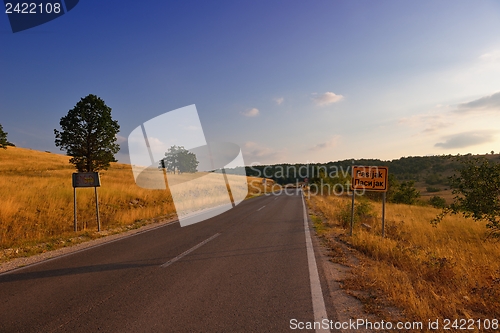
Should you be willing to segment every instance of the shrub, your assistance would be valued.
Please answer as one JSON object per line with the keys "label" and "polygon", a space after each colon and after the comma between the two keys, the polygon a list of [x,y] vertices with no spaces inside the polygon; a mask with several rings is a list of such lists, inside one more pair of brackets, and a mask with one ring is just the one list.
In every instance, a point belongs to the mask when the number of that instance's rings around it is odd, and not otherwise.
{"label": "shrub", "polygon": [[415,204],[420,196],[420,192],[416,189],[414,185],[414,181],[410,181],[406,182],[402,182],[399,186],[395,191],[391,199],[392,202],[397,203],[410,204]]}
{"label": "shrub", "polygon": [[[375,216],[373,210],[373,206],[368,199],[362,196],[357,196],[355,201],[354,218],[354,225],[371,218]],[[351,215],[352,203],[350,202],[344,205],[337,213],[337,217],[343,227],[346,228],[350,226],[351,220]]]}
{"label": "shrub", "polygon": [[444,208],[446,207],[446,203],[445,199],[439,196],[434,196],[429,199],[429,203],[433,206],[437,208]]}

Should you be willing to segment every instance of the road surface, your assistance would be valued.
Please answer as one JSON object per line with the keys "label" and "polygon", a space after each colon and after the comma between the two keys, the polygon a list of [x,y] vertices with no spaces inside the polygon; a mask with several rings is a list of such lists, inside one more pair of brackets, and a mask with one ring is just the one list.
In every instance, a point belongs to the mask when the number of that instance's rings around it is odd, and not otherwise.
{"label": "road surface", "polygon": [[206,221],[184,227],[174,223],[142,233],[0,275],[0,332],[290,332],[290,320],[295,319],[299,322],[309,322],[326,317],[335,319],[328,307],[324,307],[314,256],[308,255],[302,194],[291,195],[270,195],[246,200],[230,211]]}

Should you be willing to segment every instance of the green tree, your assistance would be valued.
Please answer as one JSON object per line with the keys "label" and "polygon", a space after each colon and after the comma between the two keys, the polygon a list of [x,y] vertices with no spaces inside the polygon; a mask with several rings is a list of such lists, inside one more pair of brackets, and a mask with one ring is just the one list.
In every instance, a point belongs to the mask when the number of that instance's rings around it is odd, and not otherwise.
{"label": "green tree", "polygon": [[453,189],[454,199],[453,203],[434,219],[431,223],[436,224],[440,222],[444,216],[450,213],[455,214],[461,213],[466,217],[471,217],[475,221],[487,221],[486,225],[491,231],[491,235],[500,238],[500,164],[490,161],[483,157],[475,157],[461,160],[462,168],[458,170],[458,174],[455,174],[449,178]]}
{"label": "green tree", "polygon": [[4,132],[3,129],[2,125],[0,123],[0,148],[6,149],[10,144],[9,143],[7,140],[7,134],[9,133]]}
{"label": "green tree", "polygon": [[438,208],[445,208],[446,206],[446,200],[443,198],[439,196],[432,196],[429,200],[429,202],[433,207]]}
{"label": "green tree", "polygon": [[60,120],[61,131],[54,130],[55,138],[55,144],[62,150],[66,151],[67,155],[72,157],[69,162],[74,164],[79,172],[93,172],[108,168],[111,162],[116,162],[114,156],[119,150],[119,146],[116,142],[117,138],[116,136],[120,128],[117,121],[113,120],[111,116],[111,108],[107,106],[102,99],[94,95],[90,94],[79,101],[73,109],[69,110],[67,115]]}
{"label": "green tree", "polygon": [[408,182],[403,182],[399,185],[397,189],[395,189],[392,195],[392,202],[397,203],[410,204],[408,205],[415,204],[417,200],[420,196],[420,192],[416,189],[414,185],[414,181],[406,181]]}
{"label": "green tree", "polygon": [[165,158],[163,160],[166,170],[174,173],[174,175],[177,170],[177,173],[194,173],[197,171],[197,167],[199,163],[197,159],[195,154],[187,150],[182,146],[177,146],[173,145],[165,154]]}

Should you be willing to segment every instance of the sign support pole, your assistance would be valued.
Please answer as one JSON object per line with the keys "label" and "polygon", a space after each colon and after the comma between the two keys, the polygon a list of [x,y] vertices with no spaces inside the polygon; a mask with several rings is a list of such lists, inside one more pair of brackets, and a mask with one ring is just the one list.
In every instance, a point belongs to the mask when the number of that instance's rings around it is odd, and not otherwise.
{"label": "sign support pole", "polygon": [[352,200],[351,215],[350,232],[350,236],[354,235],[353,234],[354,215],[354,211],[355,197],[355,190],[353,190],[352,193]]}
{"label": "sign support pole", "polygon": [[98,228],[98,232],[100,232],[101,231],[100,218],[99,212],[98,197],[97,187],[94,187],[95,191],[96,208],[97,222]]}
{"label": "sign support pole", "polygon": [[354,177],[354,168],[355,167],[351,166],[351,179],[352,197],[351,215],[350,232],[350,236],[354,235],[353,234],[354,215],[355,194],[355,190],[353,185]]}
{"label": "sign support pole", "polygon": [[74,186],[74,231],[77,232],[77,208],[76,193],[76,189]]}
{"label": "sign support pole", "polygon": [[95,202],[97,219],[98,231],[101,231],[99,211],[98,196],[97,187],[100,187],[100,180],[98,172],[80,172],[72,174],[72,183],[74,190],[74,231],[77,232],[77,210],[76,187],[94,187],[95,193]]}
{"label": "sign support pole", "polygon": [[382,237],[385,238],[385,212],[386,196],[386,192],[383,192],[382,212]]}

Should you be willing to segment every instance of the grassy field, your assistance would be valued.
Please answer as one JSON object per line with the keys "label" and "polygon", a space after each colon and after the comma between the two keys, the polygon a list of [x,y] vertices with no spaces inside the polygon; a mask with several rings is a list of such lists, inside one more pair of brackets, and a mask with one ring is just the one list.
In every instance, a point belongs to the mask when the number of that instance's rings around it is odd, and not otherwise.
{"label": "grassy field", "polygon": [[[444,318],[453,319],[500,319],[500,243],[486,238],[485,223],[477,223],[459,216],[447,216],[438,227],[431,226],[429,222],[440,210],[430,207],[386,204],[386,238],[381,238],[381,203],[365,201],[365,214],[359,218],[352,237],[349,236],[347,227],[350,214],[350,198],[331,196],[312,196],[308,202],[315,215],[319,232],[328,244],[345,244],[359,254],[362,263],[354,269],[352,277],[345,282],[346,289],[366,292],[368,296],[363,299],[369,310],[376,311],[386,306],[395,306],[403,311],[404,320],[417,320],[427,323],[428,319]],[[370,225],[372,230],[360,226],[361,222]],[[334,246],[336,251],[342,251],[341,247]]]}
{"label": "grassy field", "polygon": [[[3,257],[12,257],[13,250],[18,255],[26,255],[69,244],[76,239],[101,237],[95,231],[97,227],[94,194],[93,188],[77,189],[78,211],[78,233],[73,233],[73,193],[71,174],[76,170],[68,163],[69,157],[61,155],[13,147],[0,151],[0,199],[0,249],[11,249]],[[109,170],[100,172],[101,186],[98,190],[101,222],[103,233],[112,229],[136,227],[154,220],[175,218],[175,211],[171,195],[168,190],[149,190],[136,186],[130,165],[113,163]],[[259,178],[248,178],[250,195],[255,195],[262,186]],[[38,246],[41,242],[47,246]]]}

